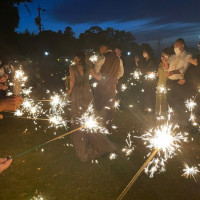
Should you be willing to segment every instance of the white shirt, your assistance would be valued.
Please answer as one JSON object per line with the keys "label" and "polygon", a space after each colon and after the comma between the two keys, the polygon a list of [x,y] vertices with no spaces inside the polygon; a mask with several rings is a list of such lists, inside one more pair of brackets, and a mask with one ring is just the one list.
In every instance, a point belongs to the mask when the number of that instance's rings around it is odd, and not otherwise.
{"label": "white shirt", "polygon": [[168,77],[170,80],[179,80],[184,79],[184,75],[187,69],[190,64],[189,59],[190,61],[191,55],[191,54],[185,51],[182,52],[178,55],[175,54],[171,56],[170,57],[168,61],[169,67],[168,72],[175,70],[179,70],[180,72],[180,74],[173,74],[172,76]]}
{"label": "white shirt", "polygon": [[[95,72],[98,73],[100,72],[102,66],[105,62],[105,56],[104,55],[100,55],[98,58],[98,59],[94,67]],[[118,74],[118,78],[122,77],[124,75],[124,71],[123,62],[121,59],[122,58],[119,58],[120,62],[120,66]],[[106,52],[110,51],[112,50],[109,50]]]}

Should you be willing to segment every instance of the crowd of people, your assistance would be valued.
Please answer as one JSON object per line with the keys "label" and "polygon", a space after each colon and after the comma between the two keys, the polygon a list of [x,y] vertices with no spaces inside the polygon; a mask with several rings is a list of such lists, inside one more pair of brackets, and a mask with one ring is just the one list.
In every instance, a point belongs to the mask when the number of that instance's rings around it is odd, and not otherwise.
{"label": "crowd of people", "polygon": [[[134,56],[134,70],[142,71],[140,72],[144,75],[148,75],[153,72],[157,71],[158,80],[157,82],[148,80],[143,82],[144,95],[142,101],[145,113],[147,108],[155,108],[155,114],[166,114],[168,105],[172,107],[179,116],[182,116],[184,111],[183,107],[184,101],[187,96],[197,90],[199,83],[200,68],[196,67],[200,65],[199,57],[193,57],[186,49],[185,42],[181,37],[174,42],[174,48],[167,48],[162,51],[160,64],[156,64],[152,50],[148,48],[144,48],[141,56]],[[103,116],[105,120],[105,125],[108,130],[112,132],[114,110],[114,106],[118,81],[123,76],[125,71],[123,64],[123,59],[121,59],[122,51],[119,47],[114,49],[107,43],[103,43],[100,47],[100,54],[101,54],[95,64],[92,64],[88,59],[86,54],[81,52],[76,54],[74,58],[74,64],[70,68],[70,86],[67,92],[71,97],[71,113],[72,123],[71,128],[77,128],[78,125],[75,122],[77,117],[81,117],[91,103],[93,104],[97,113]],[[117,150],[116,146],[109,140],[107,136],[100,133],[90,134],[83,131],[79,131],[71,135],[71,138],[77,155],[81,161],[86,162],[107,154],[118,151]],[[23,100],[20,96],[6,96],[4,91],[7,90],[6,81],[8,77],[4,72],[3,68],[0,68],[0,113],[6,111],[15,111],[22,104]],[[0,173],[10,165],[12,161],[11,157],[0,159]],[[96,88],[92,92],[89,80],[90,75],[97,80],[98,84]],[[156,89],[160,86],[171,89],[168,93],[156,93]],[[0,115],[1,120],[4,115]]]}

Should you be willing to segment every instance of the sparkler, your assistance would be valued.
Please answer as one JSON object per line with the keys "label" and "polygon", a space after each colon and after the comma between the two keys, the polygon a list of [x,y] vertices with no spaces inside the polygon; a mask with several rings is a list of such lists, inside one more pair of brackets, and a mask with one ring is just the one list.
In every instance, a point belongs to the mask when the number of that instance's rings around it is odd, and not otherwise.
{"label": "sparkler", "polygon": [[[140,138],[145,141],[146,146],[152,150],[153,150],[153,153],[149,153],[147,161],[145,162],[120,195],[118,199],[116,200],[121,200],[126,194],[131,187],[143,171],[145,169],[145,173],[150,173],[150,177],[153,177],[154,173],[158,170],[161,172],[165,171],[165,164],[168,159],[174,157],[172,156],[176,155],[176,151],[180,151],[181,146],[182,142],[187,142],[187,133],[182,134],[181,132],[177,132],[178,126],[173,124],[169,122],[170,117],[169,117],[167,122],[166,123],[148,131],[147,133],[143,134]],[[154,158],[157,153],[158,157]]]}
{"label": "sparkler", "polygon": [[186,107],[189,111],[193,111],[194,109],[197,105],[196,101],[195,103],[194,100],[190,99],[185,102]]}
{"label": "sparkler", "polygon": [[117,99],[114,103],[114,108],[117,110],[119,110],[120,105],[120,101],[118,100]]}
{"label": "sparkler", "polygon": [[152,72],[147,75],[145,75],[145,80],[155,80],[156,78],[156,73],[154,72]]}
{"label": "sparkler", "polygon": [[127,88],[128,87],[124,84],[122,84],[121,89],[122,92],[126,90]]}
{"label": "sparkler", "polygon": [[167,90],[164,85],[161,85],[157,86],[156,90],[157,88],[157,93],[160,94],[166,94],[167,92]]}
{"label": "sparkler", "polygon": [[101,126],[98,121],[102,120],[101,119],[100,117],[96,117],[94,111],[93,105],[91,103],[88,107],[88,108],[84,114],[79,118],[77,119],[76,123],[79,123],[81,127],[82,126],[86,126],[80,130],[90,132],[92,133],[96,133],[99,132],[103,134],[109,134],[108,130],[104,127]]}
{"label": "sparkler", "polygon": [[113,160],[117,158],[117,155],[115,153],[111,153],[109,156],[110,160]]}
{"label": "sparkler", "polygon": [[95,55],[92,55],[89,59],[92,63],[96,63],[98,59],[98,56],[94,54]]}
{"label": "sparkler", "polygon": [[126,140],[125,140],[127,145],[122,149],[122,152],[124,152],[126,156],[130,156],[133,152],[135,148],[134,144],[133,146],[133,141],[131,139],[131,135],[130,132],[127,136]]}
{"label": "sparkler", "polygon": [[196,166],[189,167],[188,164],[185,163],[184,165],[185,167],[183,170],[184,173],[181,175],[185,177],[185,178],[189,178],[193,177],[196,182],[195,175],[196,175],[200,172]]}
{"label": "sparkler", "polygon": [[143,75],[142,74],[140,70],[137,70],[133,72],[133,77],[135,80],[139,80],[141,78],[139,77]]}

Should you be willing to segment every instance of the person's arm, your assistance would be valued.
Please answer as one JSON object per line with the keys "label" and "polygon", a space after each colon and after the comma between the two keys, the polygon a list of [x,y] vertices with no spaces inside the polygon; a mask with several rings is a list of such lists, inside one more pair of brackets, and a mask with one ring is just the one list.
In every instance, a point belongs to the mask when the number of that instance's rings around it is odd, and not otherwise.
{"label": "person's arm", "polygon": [[101,73],[99,73],[97,74],[94,69],[91,68],[89,72],[95,79],[100,80],[101,80],[102,76],[101,77]]}
{"label": "person's arm", "polygon": [[118,74],[118,79],[124,75],[124,71],[123,62],[120,58],[120,66]]}
{"label": "person's arm", "polygon": [[0,112],[7,111],[14,111],[19,108],[19,107],[23,102],[23,98],[19,97],[8,97],[4,99],[1,99],[0,102]]}
{"label": "person's arm", "polygon": [[5,170],[11,165],[12,161],[11,157],[7,158],[0,158],[0,174]]}
{"label": "person's arm", "polygon": [[69,69],[70,73],[70,90],[68,91],[68,95],[71,94],[72,91],[74,86],[75,81],[75,77],[74,72],[70,66],[70,71]]}
{"label": "person's arm", "polygon": [[101,68],[105,61],[105,57],[106,56],[103,55],[99,56],[99,57],[94,67],[95,72],[98,74],[100,72]]}

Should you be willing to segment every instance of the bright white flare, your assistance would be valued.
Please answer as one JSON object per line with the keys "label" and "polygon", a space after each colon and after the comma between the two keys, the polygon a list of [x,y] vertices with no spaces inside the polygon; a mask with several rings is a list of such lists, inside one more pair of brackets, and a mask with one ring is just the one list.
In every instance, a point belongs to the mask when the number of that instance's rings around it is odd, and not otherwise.
{"label": "bright white flare", "polygon": [[82,118],[78,118],[78,121],[77,121],[80,125],[81,126],[86,126],[80,130],[90,132],[92,133],[96,133],[109,134],[108,130],[100,125],[99,122],[101,119],[100,117],[96,117],[94,111],[93,105],[91,103],[85,113],[80,117]]}
{"label": "bright white flare", "polygon": [[137,70],[133,72],[133,78],[137,80],[139,80],[141,75],[142,75],[141,71]]}
{"label": "bright white flare", "polygon": [[122,84],[121,89],[122,92],[126,90],[127,88],[128,87],[124,84]]}
{"label": "bright white flare", "polygon": [[158,86],[157,87],[157,93],[160,94],[166,94],[167,93],[167,89],[163,86],[165,85],[160,85]]}
{"label": "bright white flare", "polygon": [[97,59],[98,61],[98,56],[94,54],[95,55],[92,55],[89,59],[92,63],[96,63]]}
{"label": "bright white flare", "polygon": [[190,99],[188,99],[185,103],[186,107],[189,111],[193,111],[194,109],[197,105],[196,101],[195,103],[194,100]]}
{"label": "bright white flare", "polygon": [[152,80],[156,79],[156,73],[152,72],[147,75],[145,75],[145,79],[148,80]]}
{"label": "bright white flare", "polygon": [[[188,138],[188,133],[184,133],[178,132],[179,126],[173,124],[168,121],[166,123],[150,130],[148,132],[144,134],[140,137],[145,143],[149,149],[154,150],[158,147],[158,152],[156,157],[150,162],[145,170],[146,173],[151,175],[149,176],[152,177],[156,171],[162,172],[165,171],[165,165],[168,159],[173,157],[176,153],[178,151],[180,152],[182,142],[187,142]],[[150,154],[149,152],[148,157]]]}
{"label": "bright white flare", "polygon": [[183,169],[183,173],[184,172],[182,176],[186,177],[184,178],[189,178],[193,177],[196,182],[195,175],[196,175],[200,172],[196,166],[189,167],[188,164],[184,164],[185,168]]}

